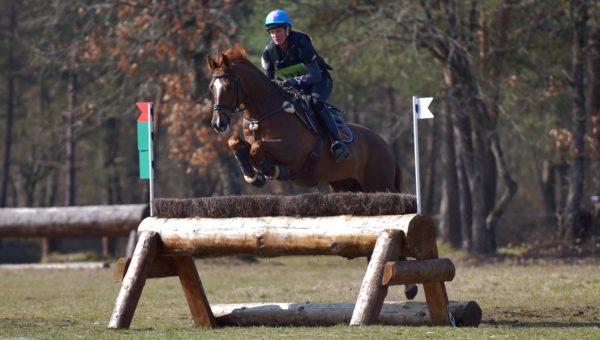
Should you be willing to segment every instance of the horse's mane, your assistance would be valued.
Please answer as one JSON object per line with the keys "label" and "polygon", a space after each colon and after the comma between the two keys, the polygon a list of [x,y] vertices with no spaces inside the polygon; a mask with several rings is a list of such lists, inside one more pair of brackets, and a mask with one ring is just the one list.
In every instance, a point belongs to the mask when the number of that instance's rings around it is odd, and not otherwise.
{"label": "horse's mane", "polygon": [[233,47],[225,51],[224,54],[229,58],[231,62],[236,63],[242,63],[250,66],[263,75],[263,72],[251,62],[248,58],[247,52],[245,48],[240,44],[236,43]]}

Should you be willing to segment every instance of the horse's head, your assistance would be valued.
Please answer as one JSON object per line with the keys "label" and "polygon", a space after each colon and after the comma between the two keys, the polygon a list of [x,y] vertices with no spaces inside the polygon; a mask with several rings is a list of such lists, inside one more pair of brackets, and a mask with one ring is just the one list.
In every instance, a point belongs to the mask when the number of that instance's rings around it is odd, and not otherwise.
{"label": "horse's head", "polygon": [[214,100],[213,110],[213,114],[211,122],[212,127],[218,132],[223,132],[228,131],[232,115],[239,112],[243,94],[242,92],[241,81],[228,57],[224,54],[221,54],[217,61],[208,55],[207,59],[207,63],[212,75],[212,79],[210,83],[209,88]]}

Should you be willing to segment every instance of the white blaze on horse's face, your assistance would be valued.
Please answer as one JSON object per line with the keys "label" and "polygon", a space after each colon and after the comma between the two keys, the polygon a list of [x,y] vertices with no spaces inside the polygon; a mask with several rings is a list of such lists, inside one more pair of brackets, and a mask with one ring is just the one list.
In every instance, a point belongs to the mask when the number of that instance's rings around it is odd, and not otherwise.
{"label": "white blaze on horse's face", "polygon": [[224,87],[222,83],[222,79],[219,78],[215,79],[215,80],[213,84],[215,89],[215,102],[220,96],[221,91]]}
{"label": "white blaze on horse's face", "polygon": [[[229,123],[226,115],[222,117],[217,110],[214,110],[212,119],[211,123],[214,129],[218,132],[228,132],[229,128]],[[218,103],[225,86],[222,78],[217,78],[213,80],[212,86],[214,103]]]}

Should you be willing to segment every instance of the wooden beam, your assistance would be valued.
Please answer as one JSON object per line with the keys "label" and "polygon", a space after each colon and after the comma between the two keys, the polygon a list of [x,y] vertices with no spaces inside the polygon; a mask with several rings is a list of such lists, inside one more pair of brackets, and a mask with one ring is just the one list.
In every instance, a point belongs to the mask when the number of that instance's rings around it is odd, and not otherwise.
{"label": "wooden beam", "polygon": [[147,204],[133,204],[129,205],[83,206],[40,208],[0,208],[0,238],[9,237],[48,237],[52,238],[71,237],[106,236],[127,236],[131,230],[135,230],[146,214]]}
{"label": "wooden beam", "polygon": [[139,227],[139,231],[153,231],[159,234],[166,252],[178,253],[183,252],[202,257],[236,255],[252,255],[266,257],[272,257],[286,255],[337,255],[349,258],[371,256],[378,235],[385,229],[397,229],[403,231],[406,236],[403,240],[400,255],[418,258],[430,258],[437,257],[435,241],[435,226],[429,217],[411,214],[412,215],[392,215],[371,217],[363,216],[338,216],[311,218],[277,217],[243,218],[193,218],[169,219],[150,217],[143,220]]}
{"label": "wooden beam", "polygon": [[179,256],[174,258],[179,275],[180,281],[186,297],[195,325],[198,326],[212,328],[217,325],[204,290],[198,273],[192,257],[190,256]]}
{"label": "wooden beam", "polygon": [[[219,326],[264,326],[275,327],[298,326],[331,326],[349,323],[354,309],[354,303],[249,303],[245,304],[212,304],[212,310]],[[420,326],[431,325],[430,316],[427,303],[418,301],[399,302],[385,303],[379,316],[379,324],[388,325]],[[456,325],[462,327],[476,327],[481,323],[482,311],[476,301],[451,301],[448,306],[456,321]]]}
{"label": "wooden beam", "polygon": [[378,319],[383,303],[388,291],[388,287],[381,284],[383,272],[383,268],[386,262],[390,261],[398,257],[401,240],[404,234],[399,230],[384,230],[378,238],[376,243],[364,277],[362,283],[350,324],[364,326],[377,323]]}
{"label": "wooden beam", "polygon": [[[152,262],[149,267],[148,271],[147,278],[160,278],[178,276],[177,268],[174,260],[172,256],[165,256],[157,254]],[[130,264],[131,258],[123,257],[125,258],[119,258],[116,263],[113,272],[113,280],[116,282],[121,282],[125,275]]]}
{"label": "wooden beam", "polygon": [[128,328],[130,325],[145,283],[148,271],[157,251],[159,238],[157,234],[153,232],[145,232],[141,233],[132,258],[131,262],[123,280],[108,327],[111,328]]}
{"label": "wooden beam", "polygon": [[452,281],[455,275],[455,267],[451,260],[445,259],[436,259],[416,261],[397,261],[389,262],[385,264],[382,282],[383,285],[395,285],[415,283],[427,283],[448,281]]}

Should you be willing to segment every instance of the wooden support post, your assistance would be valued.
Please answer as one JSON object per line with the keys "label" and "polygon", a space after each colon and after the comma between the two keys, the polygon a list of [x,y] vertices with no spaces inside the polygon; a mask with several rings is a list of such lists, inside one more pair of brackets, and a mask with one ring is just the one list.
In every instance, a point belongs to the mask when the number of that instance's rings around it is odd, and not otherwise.
{"label": "wooden support post", "polygon": [[195,325],[198,326],[213,328],[217,325],[204,290],[198,273],[192,257],[190,256],[178,256],[174,258],[180,281],[186,297]]}
{"label": "wooden support post", "polygon": [[371,258],[364,277],[351,320],[349,325],[367,325],[377,323],[382,306],[387,293],[387,286],[382,285],[383,268],[386,263],[398,257],[400,250],[401,241],[404,234],[401,230],[384,230],[377,239]]}
{"label": "wooden support post", "polygon": [[[448,306],[449,301],[448,300],[446,288],[444,282],[431,282],[429,283],[423,283],[423,287],[427,304],[429,309],[431,320],[431,326],[452,326],[449,313]],[[437,259],[438,257],[437,245],[434,242],[431,247],[423,247],[421,254],[421,256],[416,257],[416,260],[424,260]]]}
{"label": "wooden support post", "polygon": [[385,264],[382,285],[395,285],[417,283],[428,283],[448,281],[452,281],[455,274],[455,268],[451,260],[447,259],[431,259],[433,260],[410,261],[399,261],[389,262]]}
{"label": "wooden support post", "polygon": [[435,282],[433,283],[424,283],[423,286],[427,304],[430,312],[431,320],[431,325],[436,326],[451,326],[451,324],[448,312],[448,298],[444,282]]}
{"label": "wooden support post", "polygon": [[122,283],[108,327],[111,328],[129,328],[136,308],[143,289],[150,266],[153,261],[157,251],[159,235],[153,232],[142,232],[137,243],[131,262]]}

